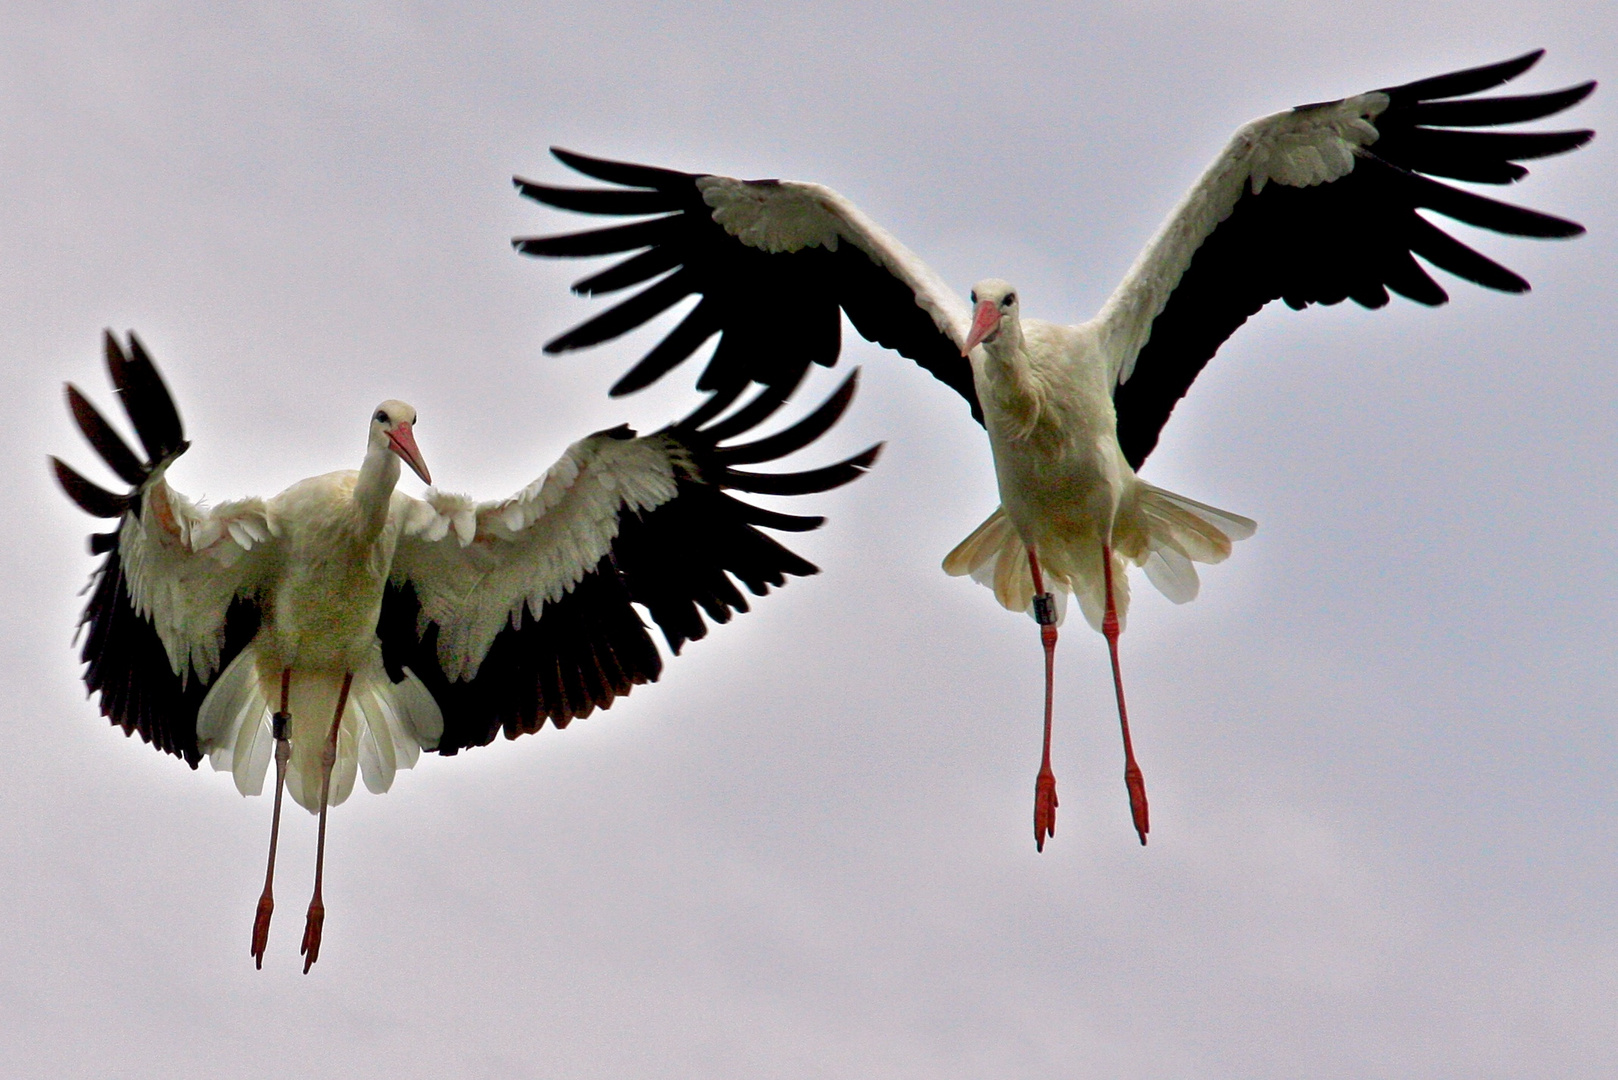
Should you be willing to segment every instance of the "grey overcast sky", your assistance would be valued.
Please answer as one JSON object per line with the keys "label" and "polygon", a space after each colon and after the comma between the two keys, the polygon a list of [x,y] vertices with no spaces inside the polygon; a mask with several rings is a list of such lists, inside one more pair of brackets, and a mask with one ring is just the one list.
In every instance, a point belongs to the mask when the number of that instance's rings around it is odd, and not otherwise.
{"label": "grey overcast sky", "polygon": [[[849,1078],[1598,1077],[1618,1053],[1618,739],[1615,735],[1615,170],[1618,12],[1607,2],[794,3],[183,4],[12,1],[0,37],[0,429],[9,484],[0,584],[0,1074],[19,1077]],[[508,238],[578,225],[516,197],[510,175],[567,181],[548,145],[694,170],[821,180],[846,194],[962,288],[991,273],[1018,282],[1030,315],[1075,321],[1091,314],[1180,195],[1240,122],[1276,110],[1543,48],[1550,52],[1516,92],[1609,80],[1566,124],[1602,132],[1587,150],[1542,163],[1508,198],[1585,222],[1590,235],[1570,242],[1478,241],[1535,285],[1525,298],[1453,284],[1447,308],[1267,310],[1232,339],[1173,418],[1146,477],[1261,522],[1192,605],[1174,608],[1139,580],[1123,658],[1155,828],[1145,850],[1130,832],[1103,640],[1073,623],[1059,654],[1056,765],[1063,800],[1057,838],[1037,857],[1029,820],[1039,734],[1040,657],[1035,628],[937,564],[995,503],[986,440],[948,390],[864,342],[846,351],[867,373],[859,400],[817,460],[889,440],[869,478],[812,501],[830,524],[792,544],[824,567],[688,649],[659,683],[570,728],[422,764],[381,797],[360,793],[332,815],[324,957],[306,978],[295,954],[313,857],[314,819],[294,810],[284,828],[277,921],[263,972],[247,956],[270,807],[110,729],[82,695],[72,638],[90,524],[47,480],[47,452],[91,464],[60,400],[68,378],[106,402],[99,331],[136,328],[165,369],[195,444],[172,478],[193,496],[267,495],[306,475],[358,464],[368,410],[395,395],[419,408],[418,440],[443,486],[493,498],[528,482],[581,433],[624,421],[654,427],[690,405],[689,378],[616,403],[604,391],[647,337],[577,357],[545,358],[540,344],[597,308],[565,292],[580,270],[516,257]]]}

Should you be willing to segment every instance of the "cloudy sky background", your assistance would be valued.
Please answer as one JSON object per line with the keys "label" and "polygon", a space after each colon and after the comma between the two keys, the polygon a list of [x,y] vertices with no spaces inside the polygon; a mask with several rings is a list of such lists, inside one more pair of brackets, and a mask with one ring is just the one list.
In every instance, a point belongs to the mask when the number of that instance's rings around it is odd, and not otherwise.
{"label": "cloudy sky background", "polygon": [[[11,503],[0,519],[0,921],[0,1072],[13,1076],[608,1077],[1586,1077],[1606,1073],[1618,1043],[1615,449],[1614,201],[1618,20],[1604,3],[1283,3],[658,5],[281,4],[264,13],[164,4],[9,4],[0,49],[0,420]],[[1055,757],[1062,802],[1057,838],[1036,856],[1029,824],[1041,701],[1037,632],[937,564],[995,503],[986,441],[952,394],[895,357],[855,344],[867,378],[849,420],[809,457],[822,461],[886,438],[881,465],[858,485],[811,500],[831,523],[792,544],[824,567],[688,649],[658,684],[571,728],[419,765],[382,798],[360,793],[332,816],[324,957],[306,978],[295,955],[313,857],[314,819],[294,811],[284,831],[275,926],[263,972],[246,955],[271,808],[112,730],[83,698],[72,646],[89,524],[48,482],[45,454],[91,463],[60,402],[67,378],[106,402],[99,331],[136,328],[164,368],[195,446],[171,476],[189,494],[234,498],[359,462],[368,410],[393,395],[417,405],[421,446],[443,486],[493,498],[528,482],[579,434],[622,421],[653,428],[694,403],[686,373],[626,402],[604,391],[650,338],[565,359],[542,357],[542,342],[597,309],[564,289],[585,268],[520,259],[507,239],[579,225],[517,198],[509,175],[568,180],[547,145],[689,169],[822,180],[848,195],[962,288],[990,273],[1018,282],[1030,315],[1076,321],[1093,313],[1170,207],[1239,123],[1276,109],[1505,58],[1544,45],[1550,54],[1513,92],[1609,80],[1566,124],[1602,131],[1589,149],[1542,164],[1512,198],[1587,224],[1577,242],[1479,241],[1535,284],[1527,298],[1454,285],[1446,309],[1265,311],[1227,346],[1177,413],[1145,475],[1170,488],[1257,518],[1261,530],[1180,609],[1139,581],[1123,659],[1155,827],[1145,850],[1130,831],[1103,641],[1075,623],[1059,654]]]}

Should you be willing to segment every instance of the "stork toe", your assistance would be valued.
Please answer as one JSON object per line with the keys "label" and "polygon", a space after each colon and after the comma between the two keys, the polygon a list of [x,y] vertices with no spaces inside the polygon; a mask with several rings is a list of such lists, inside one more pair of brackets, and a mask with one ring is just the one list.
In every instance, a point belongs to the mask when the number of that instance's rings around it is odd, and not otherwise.
{"label": "stork toe", "polygon": [[1036,842],[1036,850],[1042,852],[1045,839],[1054,836],[1058,802],[1055,779],[1052,771],[1047,767],[1041,769],[1036,780],[1034,823]]}

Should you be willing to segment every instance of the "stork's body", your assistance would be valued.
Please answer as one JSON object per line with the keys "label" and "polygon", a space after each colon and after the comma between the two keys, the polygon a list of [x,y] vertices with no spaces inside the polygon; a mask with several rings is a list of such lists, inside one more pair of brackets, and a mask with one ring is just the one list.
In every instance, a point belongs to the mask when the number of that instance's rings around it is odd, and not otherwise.
{"label": "stork's body", "polygon": [[1091,551],[1108,540],[1114,517],[1135,476],[1118,447],[1115,418],[1104,360],[1089,344],[1087,329],[1033,320],[1022,322],[1010,311],[1000,319],[1000,330],[973,365],[974,383],[983,408],[1002,506],[1022,540],[1043,553],[1046,567],[1061,565],[1064,551],[1078,546]]}
{"label": "stork's body", "polygon": [[267,515],[286,549],[286,565],[268,601],[269,631],[265,643],[266,661],[316,670],[352,670],[377,656],[376,621],[398,538],[401,515],[393,507],[393,487],[400,473],[397,459],[368,459],[363,470],[335,472],[301,481],[267,503]]}
{"label": "stork's body", "polygon": [[[376,627],[408,500],[393,491],[400,474],[399,460],[384,442],[379,453],[373,447],[361,469],[335,472],[300,481],[266,503],[266,516],[285,553],[283,567],[264,597],[265,625],[251,647],[260,695],[275,702],[283,678],[290,674],[290,781],[294,799],[309,809],[319,809],[324,750],[345,680],[366,696],[373,690],[392,697],[393,685],[385,671]],[[327,800],[340,804],[351,791],[358,769],[356,725],[339,723],[333,787]]]}

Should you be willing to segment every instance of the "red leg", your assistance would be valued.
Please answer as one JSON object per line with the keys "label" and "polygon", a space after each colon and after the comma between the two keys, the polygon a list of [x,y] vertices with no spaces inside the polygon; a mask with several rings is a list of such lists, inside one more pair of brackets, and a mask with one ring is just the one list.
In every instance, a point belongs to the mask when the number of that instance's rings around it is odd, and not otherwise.
{"label": "red leg", "polygon": [[1028,557],[1036,594],[1035,611],[1040,628],[1045,657],[1045,701],[1042,763],[1036,779],[1034,825],[1037,851],[1042,851],[1045,838],[1054,836],[1056,812],[1058,804],[1055,780],[1050,761],[1053,703],[1054,657],[1058,634],[1055,622],[1054,598],[1045,590],[1036,552],[1029,546]]}
{"label": "red leg", "polygon": [[288,740],[289,713],[288,708],[291,668],[283,672],[281,684],[280,709],[273,716],[273,732],[275,741],[276,787],[265,885],[258,904],[252,939],[251,951],[256,967],[261,969],[274,905],[272,887],[278,841],[278,833],[287,764],[290,752]]}
{"label": "red leg", "polygon": [[1111,549],[1104,544],[1102,550],[1105,586],[1105,611],[1103,623],[1103,633],[1108,643],[1117,699],[1125,757],[1125,778],[1130,800],[1133,823],[1142,845],[1146,845],[1149,828],[1149,811],[1143,776],[1133,754],[1119,660],[1118,648],[1119,628],[1114,599]]}
{"label": "red leg", "polygon": [[322,758],[322,778],[317,850],[317,861],[314,890],[306,918],[306,927],[300,953],[305,956],[304,971],[306,975],[318,958],[322,935],[324,912],[322,893],[323,860],[331,773],[334,767],[341,720],[353,678],[351,671],[345,674],[326,746]]}

